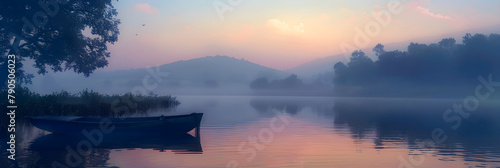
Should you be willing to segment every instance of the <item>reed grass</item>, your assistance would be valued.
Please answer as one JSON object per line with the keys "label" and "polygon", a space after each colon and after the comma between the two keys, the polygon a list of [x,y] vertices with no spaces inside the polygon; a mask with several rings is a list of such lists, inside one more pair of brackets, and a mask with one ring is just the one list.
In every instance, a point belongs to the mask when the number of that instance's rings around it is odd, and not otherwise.
{"label": "reed grass", "polygon": [[[41,95],[31,91],[25,87],[18,87],[15,91],[16,101],[18,116],[36,116],[43,115],[66,116],[88,116],[111,117],[116,117],[138,113],[144,113],[151,109],[168,109],[178,105],[181,103],[172,96],[161,96],[151,93],[148,95],[135,95],[131,93],[109,95],[100,93],[87,89],[75,94],[70,93],[66,91],[55,92],[47,95]],[[5,107],[10,104],[7,101],[7,91],[0,91],[0,97],[4,97],[6,99],[0,100],[1,106]]]}

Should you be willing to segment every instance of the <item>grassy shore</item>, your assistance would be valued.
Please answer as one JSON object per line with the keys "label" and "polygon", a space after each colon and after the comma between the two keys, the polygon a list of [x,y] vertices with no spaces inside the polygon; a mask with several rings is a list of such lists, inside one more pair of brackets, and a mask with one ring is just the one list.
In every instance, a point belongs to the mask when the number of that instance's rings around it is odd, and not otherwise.
{"label": "grassy shore", "polygon": [[[179,105],[180,103],[175,97],[169,96],[161,96],[151,93],[148,95],[135,95],[130,93],[111,95],[101,94],[90,90],[84,90],[76,94],[72,94],[65,91],[56,92],[51,94],[43,95],[35,93],[24,87],[16,88],[15,98],[17,107],[18,117],[27,116],[54,115],[69,116],[69,115],[78,116],[118,117],[129,114],[140,113],[144,113],[150,109],[159,109],[157,108],[167,109]],[[1,106],[5,107],[10,104],[7,101],[7,91],[0,91],[0,97],[6,98],[0,101]]]}

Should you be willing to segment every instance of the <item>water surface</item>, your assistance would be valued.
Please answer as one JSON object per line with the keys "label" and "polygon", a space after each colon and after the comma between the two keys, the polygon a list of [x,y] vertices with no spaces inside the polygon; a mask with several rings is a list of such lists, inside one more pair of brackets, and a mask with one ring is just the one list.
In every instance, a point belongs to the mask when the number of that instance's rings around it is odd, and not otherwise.
{"label": "water surface", "polygon": [[[163,110],[149,111],[148,116],[184,114],[194,112],[205,112],[198,137],[190,135],[176,138],[154,137],[131,137],[119,140],[109,137],[103,137],[111,142],[94,148],[88,155],[82,157],[82,162],[77,167],[121,167],[125,168],[148,167],[229,167],[233,166],[248,167],[500,167],[500,106],[497,100],[482,101],[479,107],[466,118],[457,113],[450,113],[448,117],[454,117],[452,121],[443,119],[444,112],[455,104],[460,104],[464,100],[422,99],[304,97],[263,97],[241,96],[181,96],[177,98],[183,103],[173,111],[167,112]],[[55,136],[26,124],[22,128],[22,143],[18,150],[20,156],[18,160],[22,167],[32,167],[36,165],[47,167],[57,162],[67,166],[68,146],[77,149],[78,142]],[[446,138],[442,143],[435,141],[432,136],[434,129],[442,129]],[[461,123],[457,126],[459,118]]]}

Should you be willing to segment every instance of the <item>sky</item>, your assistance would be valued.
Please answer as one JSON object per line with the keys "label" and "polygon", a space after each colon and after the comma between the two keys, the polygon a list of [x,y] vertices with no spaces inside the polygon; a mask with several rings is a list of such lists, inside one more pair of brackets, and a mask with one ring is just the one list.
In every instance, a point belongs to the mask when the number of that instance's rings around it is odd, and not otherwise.
{"label": "sky", "polygon": [[113,4],[119,13],[117,17],[121,20],[119,41],[108,47],[111,53],[110,64],[105,70],[140,68],[155,66],[178,61],[208,56],[223,55],[245,59],[258,64],[281,70],[286,70],[316,59],[350,52],[355,49],[369,50],[378,43],[386,44],[409,41],[416,39],[444,35],[456,32],[485,29],[500,25],[500,1],[484,0],[442,0],[438,1],[428,0],[304,0],[172,0],[165,1],[139,0],[121,0]]}

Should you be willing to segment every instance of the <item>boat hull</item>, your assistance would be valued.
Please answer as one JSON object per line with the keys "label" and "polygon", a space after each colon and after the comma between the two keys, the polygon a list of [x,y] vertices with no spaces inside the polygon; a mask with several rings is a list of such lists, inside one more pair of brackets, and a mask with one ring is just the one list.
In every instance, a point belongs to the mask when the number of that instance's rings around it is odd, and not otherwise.
{"label": "boat hull", "polygon": [[147,134],[170,133],[185,133],[199,127],[203,114],[201,113],[194,113],[186,115],[153,117],[131,118],[95,118],[73,117],[62,117],[47,116],[29,117],[28,120],[36,127],[50,132],[64,134],[83,134],[84,132],[88,133],[92,131],[100,131],[107,134]]}

